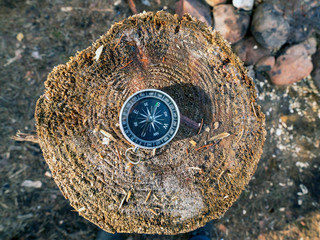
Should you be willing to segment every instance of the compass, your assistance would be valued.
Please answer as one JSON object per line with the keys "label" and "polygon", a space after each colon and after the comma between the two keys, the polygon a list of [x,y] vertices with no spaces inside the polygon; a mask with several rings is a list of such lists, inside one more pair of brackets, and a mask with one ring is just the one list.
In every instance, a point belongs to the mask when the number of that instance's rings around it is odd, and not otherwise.
{"label": "compass", "polygon": [[122,107],[119,120],[120,122],[120,128],[125,138],[137,148],[152,149],[159,148],[170,142],[174,137],[179,129],[180,121],[180,115],[178,107],[172,98],[167,94],[159,90],[151,89],[146,89],[137,92],[130,96],[125,102]]}

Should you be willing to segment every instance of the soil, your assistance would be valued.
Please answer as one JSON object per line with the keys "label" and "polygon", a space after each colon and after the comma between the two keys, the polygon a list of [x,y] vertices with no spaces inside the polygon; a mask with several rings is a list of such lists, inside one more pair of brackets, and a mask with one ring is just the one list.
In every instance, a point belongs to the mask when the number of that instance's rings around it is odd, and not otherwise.
{"label": "soil", "polygon": [[[34,134],[35,128],[34,113],[36,100],[43,94],[46,77],[55,65],[64,63],[77,52],[87,47],[109,29],[112,24],[132,15],[126,1],[81,1],[77,0],[65,1],[16,1],[2,0],[0,4],[0,163],[0,239],[96,239],[100,229],[83,218],[69,205],[69,201],[65,199],[52,179],[51,174],[38,144],[27,142],[18,142],[11,139],[18,131]],[[320,160],[320,95],[312,79],[308,78],[290,86],[276,87],[262,76],[255,80],[258,93],[258,101],[266,115],[266,124],[267,136],[263,155],[253,178],[238,200],[220,219],[212,221],[204,231],[214,239],[278,239],[282,237],[289,239],[320,239],[319,218],[320,180],[319,176]],[[123,235],[123,239],[187,239],[196,233],[192,232],[175,236],[163,236],[128,234]],[[174,1],[167,0],[158,5],[155,0],[147,10],[159,10],[166,6],[167,11],[174,13]],[[40,181],[36,188],[22,186],[25,180]],[[140,12],[142,5],[137,7]]]}

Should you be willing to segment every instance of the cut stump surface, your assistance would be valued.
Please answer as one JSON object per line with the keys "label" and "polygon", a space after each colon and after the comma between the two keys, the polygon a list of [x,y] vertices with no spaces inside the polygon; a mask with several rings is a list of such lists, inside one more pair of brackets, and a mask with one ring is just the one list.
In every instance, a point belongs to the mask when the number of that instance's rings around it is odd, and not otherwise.
{"label": "cut stump surface", "polygon": [[[35,116],[40,145],[53,177],[63,194],[79,214],[108,232],[128,232],[158,234],[175,234],[190,231],[202,226],[207,222],[224,214],[239,196],[254,173],[261,155],[265,138],[264,115],[255,101],[256,95],[253,83],[238,57],[232,52],[228,43],[216,32],[209,27],[186,14],[181,18],[163,12],[138,14],[113,25],[110,30],[91,46],[80,52],[67,63],[54,68],[45,83],[46,90],[37,103]],[[131,94],[146,88],[159,89],[169,94],[176,102],[183,115],[199,123],[203,122],[202,130],[198,131],[182,124],[176,136],[170,143],[159,149],[153,154],[152,150],[141,150],[143,160],[137,165],[132,165],[124,158],[125,150],[131,147],[120,131],[119,122],[119,113],[124,102]]]}

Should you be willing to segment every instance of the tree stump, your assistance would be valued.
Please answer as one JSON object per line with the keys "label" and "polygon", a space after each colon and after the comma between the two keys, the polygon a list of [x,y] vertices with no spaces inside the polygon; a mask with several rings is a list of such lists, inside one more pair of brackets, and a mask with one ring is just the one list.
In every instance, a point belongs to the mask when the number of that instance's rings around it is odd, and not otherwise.
{"label": "tree stump", "polygon": [[[79,214],[108,232],[128,232],[158,234],[176,234],[190,231],[200,227],[210,220],[220,217],[237,199],[254,173],[262,151],[265,138],[264,115],[255,101],[256,95],[254,85],[238,57],[232,52],[229,45],[219,34],[203,23],[186,14],[182,18],[163,12],[151,13],[149,12],[132,16],[112,26],[110,30],[91,46],[80,52],[67,63],[54,68],[45,83],[46,91],[37,102],[35,118],[41,148],[52,173],[53,178],[63,194]],[[202,125],[196,130],[182,123],[176,136],[171,142],[155,151],[141,150],[142,160],[137,166],[129,163],[124,156],[126,149],[132,147],[122,134],[119,127],[119,112],[124,102],[132,94],[145,88],[158,89],[167,93],[176,101],[182,115]]]}

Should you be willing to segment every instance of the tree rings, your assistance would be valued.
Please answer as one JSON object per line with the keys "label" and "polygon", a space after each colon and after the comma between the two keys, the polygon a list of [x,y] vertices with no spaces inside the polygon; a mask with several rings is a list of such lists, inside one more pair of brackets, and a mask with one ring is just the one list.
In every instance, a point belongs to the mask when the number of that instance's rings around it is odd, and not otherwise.
{"label": "tree rings", "polygon": [[[248,77],[245,69],[237,56],[233,54],[228,43],[216,32],[209,27],[187,15],[180,18],[164,12],[138,14],[113,25],[110,30],[91,46],[80,52],[67,63],[54,68],[45,83],[45,92],[38,101],[35,115],[40,144],[44,157],[50,168],[54,179],[63,194],[79,214],[108,232],[127,232],[161,234],[175,234],[190,231],[202,226],[212,219],[220,217],[237,199],[254,173],[261,155],[265,138],[264,115],[255,101],[256,97],[253,81]],[[158,89],[170,95],[177,104],[182,115],[200,124],[200,129],[194,129],[182,123],[177,134],[170,143],[156,150],[141,150],[141,162],[134,166],[124,159],[126,150],[132,146],[121,133],[119,123],[119,115],[122,105],[131,94],[143,89]]]}

